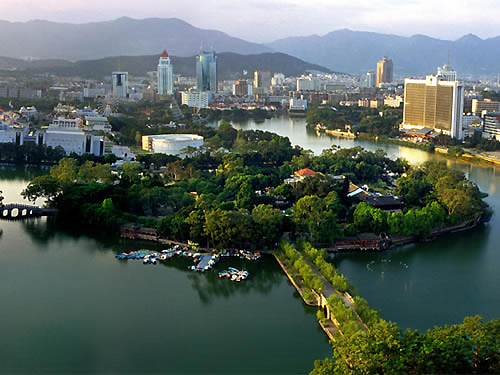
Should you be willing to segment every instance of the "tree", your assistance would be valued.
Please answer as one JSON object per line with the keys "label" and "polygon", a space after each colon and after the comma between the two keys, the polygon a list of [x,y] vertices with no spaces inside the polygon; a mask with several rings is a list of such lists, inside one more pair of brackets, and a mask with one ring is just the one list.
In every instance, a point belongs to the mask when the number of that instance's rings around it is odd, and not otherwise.
{"label": "tree", "polygon": [[219,126],[216,134],[217,136],[220,140],[221,146],[227,149],[231,149],[236,138],[238,133],[236,129],[234,129],[230,123],[226,121],[222,121]]}
{"label": "tree", "polygon": [[314,195],[308,195],[298,200],[293,209],[295,222],[301,230],[305,230],[310,233],[313,239],[318,242],[331,242],[335,237],[340,235],[341,231],[336,222],[336,216],[334,211],[328,208],[325,200]]}
{"label": "tree", "polygon": [[53,201],[55,197],[59,194],[61,190],[61,186],[56,178],[50,175],[45,175],[36,177],[29,183],[25,190],[22,191],[21,195],[26,199],[33,202],[40,198],[44,198],[49,201]]}
{"label": "tree", "polygon": [[255,202],[256,198],[255,193],[252,187],[249,183],[245,182],[243,182],[240,187],[240,189],[237,195],[237,197],[238,207],[250,210],[254,207]]}
{"label": "tree", "polygon": [[64,158],[59,161],[59,163],[50,169],[50,174],[58,183],[61,187],[63,189],[76,182],[79,169],[77,160],[70,158]]}
{"label": "tree", "polygon": [[130,186],[134,184],[139,182],[139,174],[141,170],[141,168],[138,164],[132,163],[124,163],[121,168],[120,182],[126,186]]}
{"label": "tree", "polygon": [[252,211],[252,216],[256,225],[256,239],[261,246],[270,248],[274,248],[281,237],[283,232],[287,226],[285,224],[285,218],[281,211],[275,209],[270,205],[263,205],[263,204],[255,207]]}

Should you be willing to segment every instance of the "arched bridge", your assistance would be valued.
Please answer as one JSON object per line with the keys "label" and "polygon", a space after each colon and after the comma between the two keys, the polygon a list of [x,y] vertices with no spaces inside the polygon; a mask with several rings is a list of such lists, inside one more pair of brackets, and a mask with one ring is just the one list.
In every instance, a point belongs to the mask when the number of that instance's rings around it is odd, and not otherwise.
{"label": "arched bridge", "polygon": [[41,208],[37,206],[21,204],[8,204],[0,207],[0,219],[19,219],[31,217],[52,216],[57,214],[57,209],[51,209]]}

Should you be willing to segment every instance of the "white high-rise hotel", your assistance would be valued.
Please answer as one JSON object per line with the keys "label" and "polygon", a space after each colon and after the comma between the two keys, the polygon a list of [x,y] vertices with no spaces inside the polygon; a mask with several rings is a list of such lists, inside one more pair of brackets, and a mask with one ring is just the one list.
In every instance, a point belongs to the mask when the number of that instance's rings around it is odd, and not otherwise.
{"label": "white high-rise hotel", "polygon": [[439,76],[432,75],[427,76],[425,80],[421,79],[405,79],[404,110],[402,128],[411,129],[416,129],[429,128],[458,139],[463,139],[462,122],[462,117],[464,102],[464,89],[459,81],[450,81],[444,80]]}
{"label": "white high-rise hotel", "polygon": [[167,53],[165,49],[160,57],[158,66],[157,71],[157,89],[159,95],[173,95],[174,91],[173,74],[173,66]]}

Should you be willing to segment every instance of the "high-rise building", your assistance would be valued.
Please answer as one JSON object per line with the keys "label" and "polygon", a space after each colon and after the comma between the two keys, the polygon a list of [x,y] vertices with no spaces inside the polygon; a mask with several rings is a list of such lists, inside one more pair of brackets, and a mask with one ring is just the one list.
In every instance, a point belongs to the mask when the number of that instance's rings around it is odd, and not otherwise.
{"label": "high-rise building", "polygon": [[113,96],[114,96],[118,98],[127,98],[128,96],[128,72],[112,72],[112,84]]}
{"label": "high-rise building", "polygon": [[233,94],[237,96],[249,96],[249,85],[247,80],[239,80],[235,83],[234,87]]}
{"label": "high-rise building", "polygon": [[427,76],[425,80],[411,79],[405,79],[404,110],[402,127],[408,129],[430,128],[454,138],[461,139],[463,138],[461,121],[463,112],[464,96],[464,89],[458,81],[445,81],[436,75]]}
{"label": "high-rise building", "polygon": [[375,73],[371,71],[370,71],[366,73],[366,87],[369,88],[374,88],[376,83],[376,80]]}
{"label": "high-rise building", "polygon": [[202,92],[193,91],[181,92],[182,104],[190,107],[199,108],[197,109],[207,108],[211,100],[211,93],[206,91]]}
{"label": "high-rise building", "polygon": [[259,70],[254,72],[254,92],[256,93],[267,94],[270,92],[271,82],[271,72],[268,70]]}
{"label": "high-rise building", "polygon": [[438,67],[437,71],[437,75],[444,81],[456,81],[457,79],[457,73],[450,67],[451,66],[447,64],[442,67]]}
{"label": "high-rise building", "polygon": [[196,59],[196,66],[197,88],[198,91],[209,91],[213,93],[217,92],[217,57],[215,51],[209,52],[204,51],[200,51],[200,52]]}
{"label": "high-rise building", "polygon": [[322,91],[322,86],[324,86],[320,78],[319,77],[307,76],[303,76],[299,78],[298,78],[296,82],[297,82],[297,91]]}
{"label": "high-rise building", "polygon": [[157,89],[158,95],[173,95],[174,91],[173,76],[173,65],[171,62],[167,52],[164,50],[160,57],[159,62],[157,69]]}
{"label": "high-rise building", "polygon": [[377,79],[376,83],[377,87],[381,87],[382,83],[391,83],[393,80],[393,64],[392,60],[388,60],[385,56],[384,59],[383,59],[377,63]]}

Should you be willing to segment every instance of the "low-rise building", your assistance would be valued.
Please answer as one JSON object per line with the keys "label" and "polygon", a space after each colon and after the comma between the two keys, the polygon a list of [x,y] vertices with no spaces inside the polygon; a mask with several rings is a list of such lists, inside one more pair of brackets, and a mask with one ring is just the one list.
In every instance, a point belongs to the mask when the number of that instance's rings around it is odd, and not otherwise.
{"label": "low-rise building", "polygon": [[90,128],[90,130],[97,131],[111,132],[112,128],[112,127],[109,123],[107,118],[102,116],[85,116],[85,123],[86,127]]}
{"label": "low-rise building", "polygon": [[295,97],[290,99],[289,110],[291,112],[304,112],[307,110],[307,106],[308,104],[307,100],[303,99],[295,98]]}
{"label": "low-rise building", "polygon": [[204,140],[202,136],[194,134],[167,134],[163,135],[148,135],[142,137],[142,149],[154,153],[163,153],[169,155],[174,155],[184,157],[189,148],[197,149],[204,144]]}
{"label": "low-rise building", "polygon": [[45,133],[41,133],[39,139],[47,146],[56,147],[61,146],[68,155],[73,152],[79,155],[86,153],[90,153],[96,155],[104,155],[104,141],[103,137],[90,134],[84,130],[82,119],[72,119],[60,118],[54,120],[49,126]]}
{"label": "low-rise building", "polygon": [[491,112],[495,112],[495,113],[500,111],[500,102],[496,101],[493,101],[489,99],[480,100],[478,99],[472,99],[472,111],[475,115],[479,116],[484,112],[482,111]]}
{"label": "low-rise building", "polygon": [[24,144],[24,137],[28,135],[28,127],[15,127],[7,123],[0,122],[0,143],[14,143],[20,145]]}

